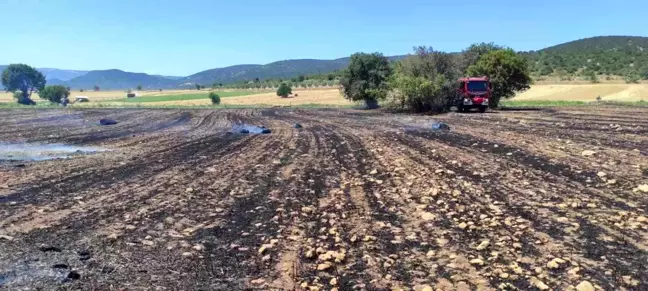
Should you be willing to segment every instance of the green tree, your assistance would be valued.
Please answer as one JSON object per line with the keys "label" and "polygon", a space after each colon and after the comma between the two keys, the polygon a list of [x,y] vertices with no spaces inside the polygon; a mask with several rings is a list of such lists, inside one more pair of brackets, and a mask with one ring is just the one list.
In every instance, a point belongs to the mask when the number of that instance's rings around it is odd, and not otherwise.
{"label": "green tree", "polygon": [[505,49],[504,47],[495,44],[491,42],[492,43],[485,43],[473,44],[464,50],[462,52],[459,56],[458,63],[459,68],[458,69],[461,73],[466,72],[469,67],[477,63],[478,60],[484,55],[492,51]]}
{"label": "green tree", "polygon": [[203,85],[201,85],[197,83],[196,82],[195,87],[197,90],[201,90],[202,86]]}
{"label": "green tree", "polygon": [[354,101],[363,101],[369,106],[377,105],[378,100],[385,99],[389,91],[389,85],[388,80],[392,74],[392,70],[386,57],[379,53],[368,54],[364,53],[356,53],[351,56],[349,65],[340,78],[341,90],[346,99]]}
{"label": "green tree", "polygon": [[220,96],[218,95],[214,92],[210,92],[208,96],[212,103],[212,104],[216,105],[220,104],[221,100]]}
{"label": "green tree", "polygon": [[299,75],[297,79],[298,79],[298,82],[305,82],[303,81],[307,78],[303,75]]}
{"label": "green tree", "polygon": [[280,97],[285,98],[292,94],[292,89],[289,85],[285,83],[281,83],[277,91],[277,96],[282,96]]}
{"label": "green tree", "polygon": [[510,48],[505,50],[498,50],[492,51],[482,56],[477,63],[468,68],[468,73],[472,76],[488,76],[492,84],[492,96],[489,103],[490,107],[494,108],[498,107],[499,103],[502,98],[509,98],[514,96],[518,92],[529,89],[532,80],[529,75],[529,70],[527,62],[523,57],[517,54]]}
{"label": "green tree", "polygon": [[[29,105],[33,105],[36,103],[30,98],[34,90],[42,90],[46,83],[45,76],[34,68],[24,64],[12,64],[5,68],[2,74],[2,85],[4,86],[5,90],[14,93],[20,91],[21,93],[17,99],[19,104]],[[18,96],[15,93],[14,96]]]}
{"label": "green tree", "polygon": [[137,85],[136,89],[139,91],[143,90],[142,89],[142,86],[141,85]]}
{"label": "green tree", "polygon": [[70,92],[66,87],[59,85],[55,85],[51,86],[47,86],[42,90],[39,93],[40,98],[43,99],[47,100],[53,103],[62,103],[63,100],[68,98],[69,94],[70,96]]}

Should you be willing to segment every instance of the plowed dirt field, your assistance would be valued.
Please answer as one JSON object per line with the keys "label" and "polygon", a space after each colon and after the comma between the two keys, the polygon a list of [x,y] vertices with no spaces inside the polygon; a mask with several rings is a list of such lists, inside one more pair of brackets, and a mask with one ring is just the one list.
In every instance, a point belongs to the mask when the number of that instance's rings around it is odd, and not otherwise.
{"label": "plowed dirt field", "polygon": [[[72,154],[69,158],[40,161],[0,161],[0,289],[15,290],[479,290],[647,290],[648,275],[648,108],[591,106],[530,111],[503,111],[484,114],[451,114],[436,116],[400,115],[368,111],[267,109],[245,110],[0,110],[0,145],[56,143],[108,150],[90,154]],[[235,123],[267,126],[272,134],[227,134]],[[449,123],[450,131],[433,131],[430,126],[435,119]],[[115,126],[98,126],[97,120],[108,117],[120,122]]]}

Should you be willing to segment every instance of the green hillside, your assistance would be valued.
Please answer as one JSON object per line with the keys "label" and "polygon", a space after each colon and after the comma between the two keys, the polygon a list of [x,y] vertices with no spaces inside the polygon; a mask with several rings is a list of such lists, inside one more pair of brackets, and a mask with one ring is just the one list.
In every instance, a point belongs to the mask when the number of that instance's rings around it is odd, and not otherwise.
{"label": "green hillside", "polygon": [[546,48],[538,51],[522,53],[529,59],[533,71],[539,75],[546,75],[558,73],[577,74],[583,74],[589,71],[605,75],[623,75],[636,74],[644,78],[648,77],[648,37],[616,36],[602,36],[583,39],[570,42]]}

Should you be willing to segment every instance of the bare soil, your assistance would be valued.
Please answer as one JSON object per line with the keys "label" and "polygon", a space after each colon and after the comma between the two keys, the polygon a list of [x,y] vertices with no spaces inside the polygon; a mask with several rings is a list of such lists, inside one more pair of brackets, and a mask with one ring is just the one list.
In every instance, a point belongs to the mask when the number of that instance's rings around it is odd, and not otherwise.
{"label": "bare soil", "polygon": [[[376,111],[267,109],[251,110],[11,110],[0,111],[0,141],[8,143],[54,143],[97,147],[111,151],[37,162],[0,162],[0,289],[15,290],[393,290],[561,290],[592,285],[599,290],[645,290],[648,283],[648,198],[640,186],[648,183],[648,108],[590,106],[532,111],[504,111],[481,114],[449,114],[437,116],[395,115]],[[243,123],[271,128],[271,135],[227,134],[234,123]],[[451,131],[433,131],[430,124],[438,119],[450,125]],[[109,126],[96,125],[100,118],[116,119],[120,124]]]}

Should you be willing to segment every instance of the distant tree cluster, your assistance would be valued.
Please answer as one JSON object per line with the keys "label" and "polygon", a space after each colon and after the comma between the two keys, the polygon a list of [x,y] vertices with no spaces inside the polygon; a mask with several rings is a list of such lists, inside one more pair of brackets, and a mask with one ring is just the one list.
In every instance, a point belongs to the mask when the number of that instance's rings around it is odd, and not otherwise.
{"label": "distant tree cluster", "polygon": [[385,57],[378,53],[370,54],[359,53],[351,56],[349,67],[345,70],[340,81],[342,94],[348,99],[354,101],[364,101],[368,106],[380,100],[389,99],[391,105],[399,109],[420,112],[438,112],[445,111],[458,102],[457,79],[463,76],[486,76],[490,78],[493,89],[490,106],[497,107],[500,99],[513,97],[516,92],[527,90],[531,82],[527,60],[510,49],[492,44],[476,44],[466,49],[460,54],[452,54],[436,51],[430,47],[414,47],[414,54],[390,65]]}
{"label": "distant tree cluster", "polygon": [[212,89],[266,89],[264,90],[273,89],[278,89],[280,85],[284,83],[292,88],[310,88],[331,87],[335,87],[339,86],[339,81],[344,70],[337,70],[337,71],[321,74],[302,75],[288,79],[264,79],[256,78],[250,81],[242,81],[234,83],[225,84],[218,81],[212,84]]}

